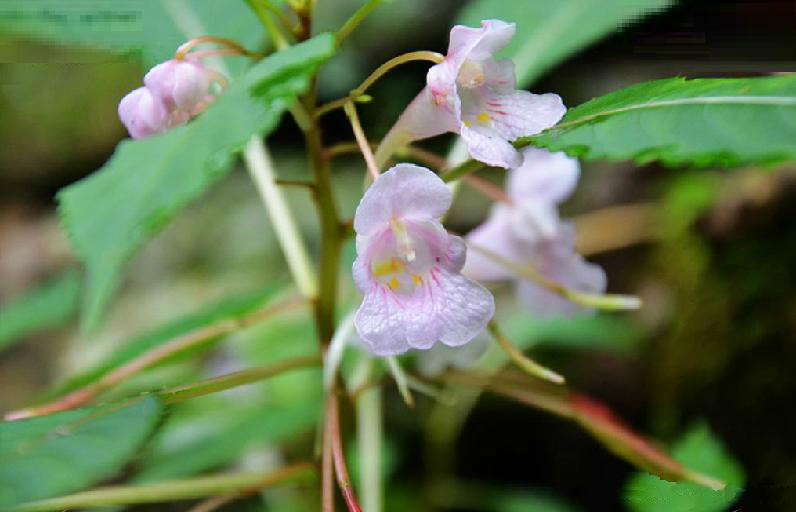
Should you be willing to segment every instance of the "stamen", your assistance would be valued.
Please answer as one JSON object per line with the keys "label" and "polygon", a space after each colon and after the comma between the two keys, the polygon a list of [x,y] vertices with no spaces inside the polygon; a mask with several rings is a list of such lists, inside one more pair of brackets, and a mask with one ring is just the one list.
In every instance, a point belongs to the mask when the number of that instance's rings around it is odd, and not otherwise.
{"label": "stamen", "polygon": [[404,257],[407,262],[412,262],[416,259],[416,254],[412,246],[412,244],[405,227],[401,222],[396,219],[390,219],[390,226],[396,239],[397,246],[398,250],[402,257]]}

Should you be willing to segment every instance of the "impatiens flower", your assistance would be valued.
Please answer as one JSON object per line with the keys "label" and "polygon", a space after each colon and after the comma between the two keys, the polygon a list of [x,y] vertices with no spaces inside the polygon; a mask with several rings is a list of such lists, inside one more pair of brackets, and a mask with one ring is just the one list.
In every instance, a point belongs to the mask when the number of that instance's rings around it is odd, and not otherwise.
{"label": "impatiens flower", "polygon": [[201,112],[213,101],[214,97],[210,92],[211,82],[210,73],[201,63],[186,59],[173,59],[155,66],[144,77],[145,86],[134,90],[123,98],[118,107],[119,116],[132,138],[140,138],[164,131],[186,123]]}
{"label": "impatiens flower", "polygon": [[451,192],[440,178],[427,169],[409,164],[399,164],[380,176],[366,192],[357,209],[354,220],[357,256],[353,266],[353,278],[364,298],[355,318],[355,329],[374,354],[380,356],[400,354],[410,349],[429,349],[438,341],[449,346],[460,346],[472,340],[486,325],[495,312],[492,294],[480,285],[462,276],[460,271],[465,261],[466,249],[463,239],[447,233],[439,220],[452,204]]}
{"label": "impatiens flower", "polygon": [[457,25],[451,30],[448,53],[443,62],[430,68],[427,77],[427,85],[408,107],[385,139],[379,152],[383,154],[409,142],[449,132],[459,133],[465,141],[472,157],[487,164],[507,168],[519,166],[522,161],[520,153],[509,143],[517,138],[536,134],[558,122],[566,111],[560,97],[555,94],[538,95],[522,90],[517,90],[513,63],[509,60],[496,60],[494,55],[507,44],[515,33],[515,25],[498,20],[482,21],[481,29]]}
{"label": "impatiens flower", "polygon": [[[524,160],[521,167],[509,171],[507,193],[513,205],[496,204],[486,222],[467,235],[467,241],[477,247],[483,247],[516,264],[529,266],[545,277],[577,292],[602,293],[606,286],[606,276],[599,266],[586,262],[575,250],[575,229],[573,224],[559,219],[557,206],[571,194],[577,182],[579,171],[578,162],[561,153],[552,153],[534,148],[525,148],[523,152]],[[582,311],[582,307],[534,283],[524,280],[485,255],[472,250],[464,271],[467,276],[483,281],[516,280],[519,298],[536,314],[543,316],[560,314],[569,315]]]}

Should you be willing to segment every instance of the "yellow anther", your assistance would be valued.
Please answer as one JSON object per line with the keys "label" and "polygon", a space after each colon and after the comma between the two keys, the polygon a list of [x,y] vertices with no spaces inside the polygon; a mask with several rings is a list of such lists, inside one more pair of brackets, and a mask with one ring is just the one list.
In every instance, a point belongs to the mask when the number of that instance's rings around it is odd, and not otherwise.
{"label": "yellow anther", "polygon": [[388,282],[388,284],[389,288],[394,291],[398,290],[399,289],[401,285],[399,281],[394,277]]}
{"label": "yellow anther", "polygon": [[373,277],[383,277],[385,276],[403,273],[404,269],[403,263],[395,257],[390,259],[372,263],[371,270]]}
{"label": "yellow anther", "polygon": [[472,124],[471,121],[467,120],[464,121],[465,126],[469,128]]}
{"label": "yellow anther", "polygon": [[413,274],[412,277],[413,282],[415,286],[420,286],[423,282],[423,280],[421,276],[417,274]]}
{"label": "yellow anther", "polygon": [[485,123],[489,122],[490,118],[489,114],[486,112],[482,112],[477,115],[477,121],[481,123]]}

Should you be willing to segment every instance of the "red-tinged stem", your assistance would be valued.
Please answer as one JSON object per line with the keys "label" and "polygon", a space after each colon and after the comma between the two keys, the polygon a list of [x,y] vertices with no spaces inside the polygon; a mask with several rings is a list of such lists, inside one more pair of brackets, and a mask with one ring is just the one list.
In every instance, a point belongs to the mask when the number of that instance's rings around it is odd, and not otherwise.
{"label": "red-tinged stem", "polygon": [[323,441],[322,464],[321,471],[322,475],[321,488],[321,508],[322,512],[334,512],[333,475],[334,471],[333,464],[331,431],[328,427],[329,419],[327,415],[323,436]]}
{"label": "red-tinged stem", "polygon": [[334,463],[334,467],[337,480],[341,493],[348,508],[349,512],[361,512],[361,508],[358,502],[350,479],[345,460],[343,450],[339,426],[339,406],[337,396],[333,388],[327,397],[327,420],[326,427],[328,435],[330,439],[332,456]]}

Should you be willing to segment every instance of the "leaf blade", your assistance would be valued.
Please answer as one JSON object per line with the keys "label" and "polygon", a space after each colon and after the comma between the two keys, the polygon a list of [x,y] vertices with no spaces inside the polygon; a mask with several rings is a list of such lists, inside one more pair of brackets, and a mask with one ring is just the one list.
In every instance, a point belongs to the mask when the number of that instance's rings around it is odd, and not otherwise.
{"label": "leaf blade", "polygon": [[154,429],[162,411],[161,401],[153,396],[148,396],[125,403],[74,410],[34,419],[0,423],[0,506],[5,507],[27,501],[41,499],[81,489],[113,474],[133,455]]}
{"label": "leaf blade", "polygon": [[657,161],[669,166],[692,165],[697,167],[728,166],[796,160],[796,120],[796,76],[735,79],[692,79],[674,78],[636,84],[594,99],[569,111],[560,124],[536,136],[519,140],[518,145],[530,143],[554,151],[562,151],[587,160],[633,160],[641,164]]}
{"label": "leaf blade", "polygon": [[79,274],[74,271],[67,271],[51,279],[45,283],[0,308],[0,351],[21,340],[27,335],[40,331],[61,326],[69,320],[77,308],[80,283]]}

